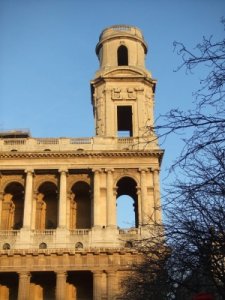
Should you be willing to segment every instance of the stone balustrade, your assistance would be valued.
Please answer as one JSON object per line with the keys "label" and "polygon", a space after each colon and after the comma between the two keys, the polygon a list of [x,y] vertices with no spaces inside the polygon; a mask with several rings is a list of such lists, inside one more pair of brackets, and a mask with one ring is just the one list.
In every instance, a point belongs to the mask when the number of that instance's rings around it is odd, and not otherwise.
{"label": "stone balustrade", "polygon": [[38,152],[47,151],[63,152],[70,151],[83,151],[81,150],[90,151],[99,150],[103,148],[103,146],[105,150],[122,150],[126,149],[133,150],[152,149],[156,147],[156,141],[145,140],[147,138],[122,137],[117,138],[92,137],[90,138],[83,138],[4,138],[0,139],[0,152]]}

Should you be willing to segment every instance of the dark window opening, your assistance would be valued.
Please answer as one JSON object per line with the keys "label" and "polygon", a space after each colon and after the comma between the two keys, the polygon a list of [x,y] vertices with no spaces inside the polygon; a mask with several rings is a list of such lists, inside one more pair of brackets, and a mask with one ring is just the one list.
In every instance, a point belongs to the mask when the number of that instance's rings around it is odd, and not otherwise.
{"label": "dark window opening", "polygon": [[39,249],[47,249],[47,244],[43,242],[43,244],[42,242],[39,246]]}
{"label": "dark window opening", "polygon": [[118,49],[117,52],[118,66],[128,66],[128,50],[126,46],[121,45]]}
{"label": "dark window opening", "polygon": [[78,250],[83,249],[83,244],[81,242],[77,242],[75,246],[75,249]]}
{"label": "dark window opening", "polygon": [[118,106],[117,108],[117,112],[118,136],[123,137],[131,137],[133,136],[132,123],[132,107],[130,106]]}
{"label": "dark window opening", "polygon": [[3,245],[3,250],[9,250],[10,248],[10,244],[6,243]]}

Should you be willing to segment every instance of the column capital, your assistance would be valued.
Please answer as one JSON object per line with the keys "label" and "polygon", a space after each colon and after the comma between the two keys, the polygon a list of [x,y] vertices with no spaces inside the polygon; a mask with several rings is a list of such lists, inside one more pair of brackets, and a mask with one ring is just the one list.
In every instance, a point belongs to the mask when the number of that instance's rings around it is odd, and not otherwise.
{"label": "column capital", "polygon": [[102,168],[94,168],[93,167],[92,172],[97,174],[102,172],[103,171]]}
{"label": "column capital", "polygon": [[57,270],[59,271],[55,271],[55,274],[58,276],[62,276],[60,277],[67,276],[67,271],[63,270]]}
{"label": "column capital", "polygon": [[102,276],[103,272],[103,271],[98,270],[94,270],[92,271],[93,275],[98,276]]}
{"label": "column capital", "polygon": [[62,174],[63,173],[67,173],[68,171],[68,169],[64,167],[62,167],[58,169],[58,172]]}
{"label": "column capital", "polygon": [[105,168],[105,172],[109,173],[113,173],[114,172],[114,168]]}
{"label": "column capital", "polygon": [[153,172],[159,172],[160,170],[160,168],[155,167],[154,169],[153,167],[149,169]]}
{"label": "column capital", "polygon": [[23,171],[28,175],[28,174],[32,174],[33,176],[34,172],[34,169],[30,168],[28,168]]}
{"label": "column capital", "polygon": [[117,270],[106,270],[107,277],[108,276],[115,276],[117,272]]}
{"label": "column capital", "polygon": [[30,272],[28,271],[20,271],[22,272],[18,272],[19,277],[27,278],[31,276]]}
{"label": "column capital", "polygon": [[147,168],[139,168],[138,171],[142,173],[145,173],[149,171],[149,169]]}

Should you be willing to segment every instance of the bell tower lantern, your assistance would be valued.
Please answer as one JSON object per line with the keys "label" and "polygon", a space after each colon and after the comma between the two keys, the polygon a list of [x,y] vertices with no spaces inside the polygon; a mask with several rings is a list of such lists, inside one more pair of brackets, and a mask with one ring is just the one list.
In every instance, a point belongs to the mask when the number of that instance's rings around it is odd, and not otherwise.
{"label": "bell tower lantern", "polygon": [[103,137],[136,137],[140,138],[146,134],[152,137],[151,131],[145,128],[153,127],[154,121],[153,115],[154,101],[154,94],[156,82],[152,77],[150,72],[145,67],[145,57],[147,53],[147,45],[140,30],[136,27],[124,25],[117,25],[106,28],[101,34],[96,49],[96,53],[98,57],[100,65],[94,79],[91,83],[92,93],[92,103],[94,112],[96,135]]}

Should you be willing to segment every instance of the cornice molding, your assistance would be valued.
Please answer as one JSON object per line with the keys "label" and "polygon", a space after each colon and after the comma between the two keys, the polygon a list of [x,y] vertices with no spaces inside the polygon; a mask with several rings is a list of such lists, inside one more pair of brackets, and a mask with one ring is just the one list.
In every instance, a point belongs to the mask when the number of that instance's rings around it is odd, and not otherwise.
{"label": "cornice molding", "polygon": [[0,153],[0,159],[16,159],[25,158],[29,159],[50,158],[65,158],[86,157],[150,157],[154,156],[162,158],[164,152],[163,150],[159,150],[139,151],[110,151],[104,150],[106,151],[98,151],[70,152],[27,152],[29,153],[23,152],[5,152]]}

